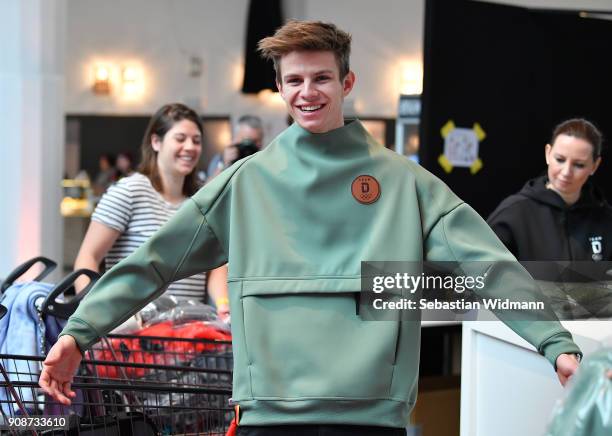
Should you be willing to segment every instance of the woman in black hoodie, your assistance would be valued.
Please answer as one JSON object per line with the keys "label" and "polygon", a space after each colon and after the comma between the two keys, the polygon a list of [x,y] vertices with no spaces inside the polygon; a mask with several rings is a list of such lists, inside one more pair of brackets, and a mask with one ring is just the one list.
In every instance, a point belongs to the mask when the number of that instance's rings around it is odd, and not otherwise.
{"label": "woman in black hoodie", "polygon": [[612,209],[598,189],[589,179],[600,166],[602,135],[592,123],[583,119],[570,119],[560,124],[554,129],[551,141],[545,148],[545,156],[548,167],[547,175],[528,181],[521,191],[505,199],[489,217],[488,222],[500,239],[520,261],[612,261]]}

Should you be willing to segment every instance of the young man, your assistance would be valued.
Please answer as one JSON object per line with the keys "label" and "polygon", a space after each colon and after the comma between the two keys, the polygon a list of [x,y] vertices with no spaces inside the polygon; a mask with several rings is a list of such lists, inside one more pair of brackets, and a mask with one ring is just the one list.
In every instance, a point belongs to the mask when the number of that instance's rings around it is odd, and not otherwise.
{"label": "young man", "polygon": [[[196,194],[169,223],[136,252],[106,274],[78,308],[46,360],[40,383],[44,390],[65,403],[74,395],[69,386],[83,350],[162,291],[168,282],[229,262],[229,288],[234,349],[234,400],[239,406],[239,435],[402,435],[415,400],[418,374],[420,324],[416,322],[366,322],[356,315],[356,295],[360,290],[361,261],[514,260],[483,220],[436,178],[417,165],[375,143],[358,121],[344,126],[342,102],[354,87],[355,77],[349,68],[350,36],[329,23],[291,21],[259,45],[264,56],[274,60],[278,88],[295,123],[259,153],[234,164]],[[507,322],[555,365],[562,383],[575,371],[579,349],[557,321],[549,321],[527,327],[519,322]],[[509,267],[514,279],[532,281],[519,266]],[[486,292],[501,296],[508,290],[499,285]]]}

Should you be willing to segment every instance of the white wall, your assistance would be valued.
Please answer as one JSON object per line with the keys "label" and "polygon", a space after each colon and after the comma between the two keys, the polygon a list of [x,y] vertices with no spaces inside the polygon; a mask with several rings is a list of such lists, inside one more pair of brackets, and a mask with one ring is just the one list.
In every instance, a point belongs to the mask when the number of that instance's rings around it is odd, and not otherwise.
{"label": "white wall", "polygon": [[[234,0],[228,1],[174,0],[69,0],[67,58],[66,76],[71,89],[67,89],[66,112],[105,113],[146,113],[169,101],[186,100],[199,105],[211,113],[225,113],[231,110],[239,84],[236,79],[236,69],[240,64],[247,0]],[[90,89],[91,66],[98,61],[119,64],[137,63],[141,65],[146,74],[146,93],[141,101],[127,102],[115,97],[94,96]],[[200,56],[204,61],[204,75],[200,78],[191,78],[188,74],[188,60],[190,56]]]}
{"label": "white wall", "polygon": [[[283,111],[281,103],[240,94],[242,62],[248,0],[129,0],[69,0],[66,76],[68,85],[66,95],[66,112],[96,114],[150,114],[166,102],[181,101],[207,114],[230,114],[236,116],[249,112],[261,113],[269,124],[268,130],[277,131],[283,128],[272,125],[282,118]],[[100,62],[118,65],[137,64],[145,72],[145,90],[142,100],[127,101],[119,97],[116,88],[111,96],[96,96],[91,91],[91,77],[93,65]],[[189,59],[193,56],[203,58],[203,76],[195,78],[188,75]]]}
{"label": "white wall", "polygon": [[[243,51],[248,0],[104,0],[68,0],[68,14],[66,76],[66,112],[72,113],[119,114],[148,114],[166,102],[180,100],[211,114],[229,114],[236,116],[249,112],[261,113],[267,121],[270,135],[284,128],[285,113],[283,104],[277,98],[246,96],[240,94]],[[358,78],[353,100],[358,114],[394,117],[399,83],[399,62],[403,59],[420,59],[423,7],[422,1],[396,0],[287,0],[285,11],[286,17],[332,21],[354,34],[353,66]],[[93,64],[106,61],[120,64],[139,63],[146,73],[146,92],[141,101],[128,102],[114,96],[96,96],[91,91],[91,77]],[[203,57],[205,73],[199,78],[188,77],[188,65],[190,56]]]}
{"label": "white wall", "polygon": [[[240,93],[243,50],[248,0],[68,0],[68,14],[66,74],[66,111],[70,113],[123,114],[148,114],[166,102],[180,100],[210,114],[228,114],[235,116],[250,112],[262,114],[268,125],[268,139],[284,127],[284,107],[278,98],[245,96]],[[349,105],[353,105],[357,115],[394,117],[397,103],[402,61],[420,61],[422,54],[424,0],[285,0],[285,14],[288,18],[315,19],[334,22],[353,34],[352,67],[357,75],[357,83]],[[91,91],[91,70],[95,61],[110,61],[120,64],[134,62],[141,65],[146,74],[146,93],[140,101],[127,102],[115,97],[95,96]],[[612,9],[611,0],[494,0],[500,3],[541,7]],[[204,74],[197,79],[187,75],[190,56],[200,56],[204,61]]]}

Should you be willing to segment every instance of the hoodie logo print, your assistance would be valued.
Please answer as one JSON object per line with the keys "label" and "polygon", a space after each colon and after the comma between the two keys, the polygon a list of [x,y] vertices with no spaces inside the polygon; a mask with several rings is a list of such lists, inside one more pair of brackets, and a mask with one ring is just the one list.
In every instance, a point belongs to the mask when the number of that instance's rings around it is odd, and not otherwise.
{"label": "hoodie logo print", "polygon": [[594,236],[589,238],[590,244],[591,242],[592,254],[592,258],[594,261],[598,261],[602,260],[602,240],[603,240],[602,236]]}
{"label": "hoodie logo print", "polygon": [[376,202],[380,196],[380,185],[374,177],[369,175],[360,175],[353,180],[351,187],[351,191],[354,198],[359,202],[367,205]]}

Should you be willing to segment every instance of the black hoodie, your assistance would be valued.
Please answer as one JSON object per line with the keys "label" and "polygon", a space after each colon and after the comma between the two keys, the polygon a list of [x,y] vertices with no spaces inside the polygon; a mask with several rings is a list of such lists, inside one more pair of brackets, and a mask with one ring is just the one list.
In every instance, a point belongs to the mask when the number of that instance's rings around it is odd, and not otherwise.
{"label": "black hoodie", "polygon": [[588,182],[584,185],[579,200],[571,206],[567,206],[561,196],[552,190],[546,188],[547,177],[544,176],[528,181],[519,193],[506,198],[488,218],[488,223],[507,248],[521,261],[612,261],[612,209],[601,193],[592,183]]}

